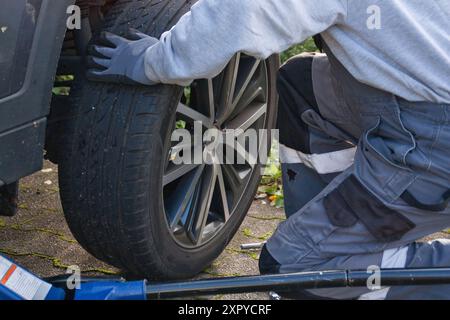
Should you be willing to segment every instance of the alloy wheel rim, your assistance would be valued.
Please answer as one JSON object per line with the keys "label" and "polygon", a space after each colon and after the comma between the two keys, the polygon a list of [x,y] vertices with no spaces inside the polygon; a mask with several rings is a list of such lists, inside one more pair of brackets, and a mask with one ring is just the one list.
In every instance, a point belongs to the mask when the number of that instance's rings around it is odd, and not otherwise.
{"label": "alloy wheel rim", "polygon": [[[184,143],[173,143],[168,152],[163,181],[163,196],[166,219],[170,234],[180,246],[191,249],[199,248],[210,242],[232,218],[236,208],[247,190],[250,180],[258,166],[254,163],[224,164],[213,162],[217,157],[217,148],[212,148],[206,144],[193,141],[188,147],[194,152],[199,150],[213,161],[209,163],[175,165],[175,160],[182,155]],[[201,123],[202,132],[212,128],[222,136],[229,130],[240,130],[244,132],[250,129],[260,130],[266,128],[268,101],[268,76],[266,62],[243,54],[236,54],[221,74],[212,79],[196,80],[185,92],[177,108],[175,128],[194,131],[194,122]],[[232,149],[225,147],[225,153],[237,156],[248,150],[248,146],[243,146],[238,144],[238,148]]]}

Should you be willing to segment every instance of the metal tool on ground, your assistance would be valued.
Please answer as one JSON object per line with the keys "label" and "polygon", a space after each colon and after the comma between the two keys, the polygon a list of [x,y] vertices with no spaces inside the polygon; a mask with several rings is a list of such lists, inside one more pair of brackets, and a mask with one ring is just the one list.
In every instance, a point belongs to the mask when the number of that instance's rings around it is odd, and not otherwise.
{"label": "metal tool on ground", "polygon": [[241,250],[261,250],[264,246],[266,243],[267,242],[263,242],[261,243],[256,243],[242,244],[241,246]]}

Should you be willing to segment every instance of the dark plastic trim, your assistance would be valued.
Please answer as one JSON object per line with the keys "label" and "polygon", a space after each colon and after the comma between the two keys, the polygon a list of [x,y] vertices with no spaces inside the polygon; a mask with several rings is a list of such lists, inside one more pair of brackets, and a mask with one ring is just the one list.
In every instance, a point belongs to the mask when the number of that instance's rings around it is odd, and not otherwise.
{"label": "dark plastic trim", "polygon": [[[25,77],[23,84],[19,91],[9,96],[0,99],[0,151],[0,178],[5,184],[9,184],[37,171],[42,167],[43,159],[43,150],[45,139],[46,118],[49,114],[53,83],[63,42],[66,29],[66,21],[68,17],[66,13],[68,6],[74,4],[76,0],[42,0],[39,16],[34,28],[34,36]],[[33,30],[23,30],[23,32],[33,32]]]}

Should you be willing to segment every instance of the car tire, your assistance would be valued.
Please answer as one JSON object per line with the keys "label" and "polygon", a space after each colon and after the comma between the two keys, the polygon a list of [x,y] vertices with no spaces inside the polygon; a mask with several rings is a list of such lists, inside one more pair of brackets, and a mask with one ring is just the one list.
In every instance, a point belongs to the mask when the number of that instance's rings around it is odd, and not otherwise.
{"label": "car tire", "polygon": [[[74,236],[85,249],[97,258],[137,276],[151,279],[168,280],[188,278],[199,273],[221,254],[240,226],[254,198],[260,180],[261,164],[253,168],[239,199],[235,197],[231,214],[207,241],[197,240],[197,245],[187,245],[185,239],[177,238],[168,221],[168,205],[173,202],[165,188],[165,179],[171,147],[171,135],[179,119],[180,101],[186,103],[186,89],[170,85],[161,85],[149,87],[94,83],[80,76],[75,79],[70,92],[70,106],[76,109],[77,116],[67,121],[59,163],[60,191],[65,217]],[[185,14],[196,1],[178,0],[144,0],[140,1],[118,0],[112,6],[104,18],[104,30],[124,35],[132,27],[153,36],[157,37],[170,28]],[[266,82],[266,111],[263,122],[258,124],[260,128],[274,128],[277,102],[275,83],[279,62],[278,56],[273,56],[257,65]],[[170,185],[170,191],[177,196],[184,193],[176,186]],[[252,58],[239,55],[247,63],[254,63]],[[206,237],[202,232],[198,237],[202,239]]]}

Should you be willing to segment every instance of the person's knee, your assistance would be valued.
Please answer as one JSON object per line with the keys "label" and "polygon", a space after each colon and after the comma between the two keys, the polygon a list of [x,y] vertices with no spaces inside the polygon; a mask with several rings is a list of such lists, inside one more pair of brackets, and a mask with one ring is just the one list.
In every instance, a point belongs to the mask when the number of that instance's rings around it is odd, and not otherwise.
{"label": "person's knee", "polygon": [[314,57],[312,56],[298,56],[289,60],[282,66],[278,72],[277,79],[277,90],[280,95],[292,95],[294,91],[295,93],[303,96],[310,95],[312,91],[312,65]]}
{"label": "person's knee", "polygon": [[[297,150],[308,153],[309,143],[307,143],[308,137],[308,125],[302,119],[302,114],[306,111],[312,109],[318,109],[316,99],[314,95],[312,76],[312,66],[314,55],[300,55],[289,60],[280,68],[277,78],[277,87],[280,98],[278,112],[278,128],[280,131],[280,143]],[[298,137],[302,137],[302,142],[298,141]]]}
{"label": "person's knee", "polygon": [[[280,262],[276,260],[274,256],[270,252],[267,248],[267,245],[265,245],[262,250],[260,255],[259,262],[259,270],[261,275],[276,274],[284,273],[284,270],[282,273],[281,268],[282,266]],[[288,273],[292,271],[295,272],[299,272],[307,270],[308,266],[301,263],[290,266],[284,266],[286,270],[289,270]]]}
{"label": "person's knee", "polygon": [[[261,253],[259,263],[260,275],[269,275],[280,274],[280,265],[270,253],[265,245]],[[325,298],[311,294],[309,291],[300,289],[280,289],[276,291],[284,298],[298,300],[321,300]]]}
{"label": "person's knee", "polygon": [[260,255],[259,262],[259,267],[260,273],[261,275],[272,274],[276,274],[280,273],[280,268],[281,266],[279,262],[272,256],[268,250],[266,245],[265,245],[262,250]]}
{"label": "person's knee", "polygon": [[312,70],[314,55],[310,54],[303,54],[292,58],[285,63],[279,70],[277,77],[277,89],[281,98],[286,97],[292,101],[292,104],[284,104],[284,106],[295,105],[299,97],[301,97],[313,108],[316,104],[313,91]]}

